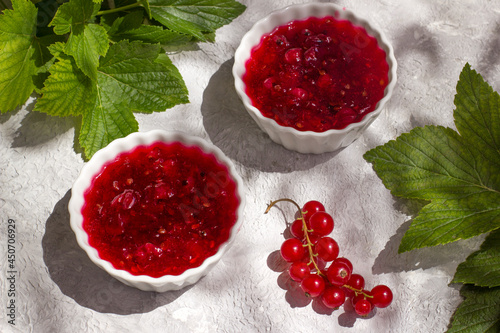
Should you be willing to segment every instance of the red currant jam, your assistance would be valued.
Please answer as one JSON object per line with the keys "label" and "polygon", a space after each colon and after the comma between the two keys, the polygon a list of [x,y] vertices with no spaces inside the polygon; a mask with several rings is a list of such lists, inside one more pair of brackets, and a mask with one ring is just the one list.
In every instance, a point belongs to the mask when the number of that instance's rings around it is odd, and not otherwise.
{"label": "red currant jam", "polygon": [[368,113],[374,110],[378,101],[382,99],[388,82],[388,67],[385,51],[379,47],[376,39],[368,34],[364,28],[356,26],[346,20],[337,20],[332,16],[320,18],[313,17],[300,21],[293,21],[276,29],[262,38],[260,43],[252,51],[250,59],[246,62],[246,73],[243,79],[246,85],[246,92],[253,104],[264,116],[276,120],[278,124],[294,128],[301,131],[310,131],[321,132],[331,129],[342,129],[351,123],[358,122]]}
{"label": "red currant jam", "polygon": [[154,277],[169,275],[178,275],[191,268],[200,266],[206,258],[215,254],[222,243],[228,240],[231,229],[237,219],[237,209],[239,201],[234,180],[230,177],[227,167],[219,163],[213,155],[202,152],[198,147],[186,146],[180,143],[164,143],[158,142],[151,145],[138,147],[131,151],[120,154],[115,160],[105,165],[84,195],[85,204],[82,209],[84,230],[88,233],[90,245],[97,249],[101,258],[110,262],[118,269],[123,269],[135,275],[148,275]]}

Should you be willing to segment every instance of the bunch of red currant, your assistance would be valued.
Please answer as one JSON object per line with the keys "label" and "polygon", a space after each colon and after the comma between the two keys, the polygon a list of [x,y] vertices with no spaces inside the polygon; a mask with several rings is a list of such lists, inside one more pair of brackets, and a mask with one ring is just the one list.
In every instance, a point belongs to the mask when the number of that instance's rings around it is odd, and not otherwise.
{"label": "bunch of red currant", "polygon": [[345,303],[346,299],[350,298],[355,311],[359,316],[367,316],[374,307],[383,308],[389,306],[393,298],[392,290],[385,285],[378,285],[370,290],[365,289],[365,280],[360,274],[353,274],[353,267],[351,262],[343,257],[339,257],[339,247],[336,241],[328,235],[334,230],[334,221],[331,215],[325,212],[325,207],[319,201],[309,201],[301,208],[297,203],[290,199],[279,199],[269,204],[266,213],[278,202],[283,201],[292,202],[298,209],[301,215],[290,225],[290,232],[294,237],[284,241],[280,250],[282,258],[290,264],[288,271],[291,279],[300,283],[301,288],[309,297],[319,297],[326,307],[336,309]]}

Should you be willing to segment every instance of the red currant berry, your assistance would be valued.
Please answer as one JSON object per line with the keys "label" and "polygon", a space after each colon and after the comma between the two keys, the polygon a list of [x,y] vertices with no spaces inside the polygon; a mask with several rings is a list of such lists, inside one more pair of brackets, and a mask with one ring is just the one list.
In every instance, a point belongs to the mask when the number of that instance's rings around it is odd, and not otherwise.
{"label": "red currant berry", "polygon": [[308,276],[310,275],[310,271],[311,271],[307,263],[301,262],[295,262],[290,265],[288,272],[292,280],[299,282],[303,280]]}
{"label": "red currant berry", "polygon": [[308,235],[309,239],[310,242],[312,246],[316,246],[315,245],[319,240],[321,237],[321,236],[314,234],[309,233]]}
{"label": "red currant berry", "polygon": [[335,286],[328,286],[330,287],[326,287],[322,295],[322,301],[323,303],[326,307],[334,309],[339,307],[343,304],[344,304],[346,297],[344,290],[342,288]]}
{"label": "red currant berry", "polygon": [[305,254],[305,250],[303,245],[301,241],[296,238],[291,238],[286,240],[285,240],[282,245],[280,250],[282,258],[286,261],[289,262],[294,262],[299,261],[303,258]]}
{"label": "red currant berry", "polygon": [[334,228],[334,221],[330,214],[323,211],[314,213],[309,220],[309,227],[312,229],[312,233],[323,236],[330,234]]}
{"label": "red currant berry", "polygon": [[327,277],[331,284],[338,286],[342,286],[346,284],[349,280],[351,276],[352,271],[346,263],[340,262],[339,263],[336,258],[329,267],[327,271]]}
{"label": "red currant berry", "polygon": [[384,308],[390,305],[393,299],[393,294],[390,288],[384,285],[379,285],[375,287],[370,292],[373,297],[371,300],[372,304],[376,307],[380,308]]}
{"label": "red currant berry", "polygon": [[352,273],[353,269],[353,266],[351,262],[347,258],[343,257],[338,257],[340,258],[335,259],[335,261],[341,263],[339,262],[346,264],[349,268]]}
{"label": "red currant berry", "polygon": [[304,217],[306,221],[307,222],[311,216],[315,213],[319,211],[325,211],[325,206],[324,208],[323,204],[318,201],[313,200],[305,203],[302,209]]}
{"label": "red currant berry", "polygon": [[310,275],[303,280],[302,279],[301,286],[302,290],[307,294],[312,297],[316,297],[322,294],[325,288],[325,283],[324,279],[320,276],[316,274],[310,274]]}
{"label": "red currant berry", "polygon": [[354,304],[354,309],[357,314],[361,316],[366,316],[370,313],[372,309],[372,305],[368,299],[361,299]]}
{"label": "red currant berry", "polygon": [[290,229],[291,234],[295,237],[302,240],[305,236],[305,234],[303,226],[303,221],[299,219],[297,219],[291,224]]}
{"label": "red currant berry", "polygon": [[359,274],[352,274],[351,277],[347,283],[348,286],[352,287],[352,289],[360,290],[364,290],[363,289],[365,285],[365,281],[363,277]]}
{"label": "red currant berry", "polygon": [[338,245],[336,241],[330,237],[324,237],[319,239],[314,248],[315,252],[319,255],[317,256],[327,262],[334,261],[332,260],[336,259],[339,253],[339,249]]}

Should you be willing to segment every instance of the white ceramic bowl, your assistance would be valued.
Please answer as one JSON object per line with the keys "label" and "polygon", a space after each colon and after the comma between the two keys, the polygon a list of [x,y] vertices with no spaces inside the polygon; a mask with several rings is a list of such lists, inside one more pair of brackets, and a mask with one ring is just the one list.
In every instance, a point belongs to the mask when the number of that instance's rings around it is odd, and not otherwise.
{"label": "white ceramic bowl", "polygon": [[[258,21],[244,36],[235,54],[233,70],[236,91],[248,112],[262,130],[268,134],[273,141],[289,149],[303,153],[321,153],[334,151],[347,146],[359,137],[363,132],[379,115],[382,111],[384,106],[391,96],[396,82],[396,75],[397,65],[392,46],[381,31],[372,26],[368,21],[357,16],[353,13],[330,3],[306,3],[308,4],[295,5],[273,12],[268,16]],[[291,21],[305,19],[309,17],[324,17],[332,16],[340,20],[348,20],[355,25],[365,28],[369,35],[376,38],[380,47],[386,52],[386,60],[389,66],[389,81],[383,98],[379,101],[374,110],[366,115],[360,122],[349,124],[346,128],[338,130],[332,129],[324,132],[300,131],[293,128],[279,125],[275,120],[264,116],[252,103],[245,91],[245,84],[242,78],[245,73],[245,65],[251,54],[252,49],[260,43],[262,36],[269,33],[279,26],[285,25]]]}
{"label": "white ceramic bowl", "polygon": [[[217,147],[201,139],[178,132],[167,132],[159,130],[145,132],[137,132],[112,142],[106,147],[97,152],[83,168],[72,189],[71,198],[69,202],[70,223],[79,244],[93,262],[114,277],[125,284],[146,291],[164,292],[170,290],[178,290],[184,287],[195,283],[213,268],[234,241],[236,235],[242,224],[244,206],[245,202],[243,181],[237,173],[233,164]],[[127,271],[114,268],[110,262],[100,258],[97,250],[89,244],[88,235],[83,228],[82,208],[84,204],[84,193],[91,184],[96,175],[100,173],[104,164],[115,159],[118,154],[129,151],[138,146],[151,144],[158,141],[167,142],[180,142],[187,146],[196,146],[206,153],[214,155],[220,164],[227,166],[230,175],[235,183],[240,202],[237,212],[237,220],[230,233],[229,239],[219,247],[218,251],[212,256],[205,259],[201,266],[189,269],[177,276],[167,275],[156,278],[144,275],[133,275]]]}

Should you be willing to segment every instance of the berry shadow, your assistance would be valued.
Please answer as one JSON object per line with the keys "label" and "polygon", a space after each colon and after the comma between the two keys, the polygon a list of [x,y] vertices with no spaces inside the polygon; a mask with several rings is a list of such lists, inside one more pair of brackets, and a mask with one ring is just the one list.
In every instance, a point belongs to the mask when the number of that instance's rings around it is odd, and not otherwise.
{"label": "berry shadow", "polygon": [[350,328],[354,327],[356,320],[368,320],[376,316],[377,308],[372,309],[372,311],[366,316],[361,316],[357,315],[352,304],[350,299],[347,299],[342,307],[344,311],[338,317],[338,321],[339,325],[343,327]]}
{"label": "berry shadow", "polygon": [[79,246],[69,223],[69,213],[67,208],[72,191],[68,191],[65,195],[55,206],[46,223],[46,230],[42,240],[43,258],[51,278],[58,286],[62,293],[73,299],[82,306],[103,313],[112,313],[123,315],[148,312],[174,301],[191,287],[185,288],[179,291],[160,293],[143,291],[123,284],[95,265]]}
{"label": "berry shadow", "polygon": [[336,152],[320,154],[303,154],[289,150],[273,142],[266,133],[261,130],[245,109],[234,88],[234,79],[232,75],[233,58],[223,63],[216,73],[212,76],[204,92],[201,108],[204,126],[213,144],[219,147],[229,158],[242,164],[247,167],[266,172],[289,172],[301,170],[307,170],[336,156],[342,149]]}

